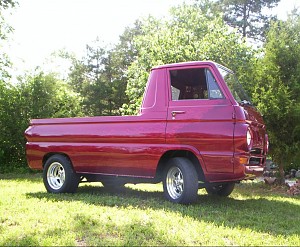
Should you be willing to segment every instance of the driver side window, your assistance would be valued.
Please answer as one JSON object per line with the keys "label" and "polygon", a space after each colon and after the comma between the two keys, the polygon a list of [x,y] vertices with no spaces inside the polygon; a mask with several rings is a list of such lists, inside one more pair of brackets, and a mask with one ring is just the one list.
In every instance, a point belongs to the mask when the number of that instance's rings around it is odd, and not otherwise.
{"label": "driver side window", "polygon": [[224,97],[213,75],[209,69],[203,68],[193,68],[191,69],[179,69],[170,71],[171,84],[172,100],[187,100],[216,99],[220,99],[224,98]]}

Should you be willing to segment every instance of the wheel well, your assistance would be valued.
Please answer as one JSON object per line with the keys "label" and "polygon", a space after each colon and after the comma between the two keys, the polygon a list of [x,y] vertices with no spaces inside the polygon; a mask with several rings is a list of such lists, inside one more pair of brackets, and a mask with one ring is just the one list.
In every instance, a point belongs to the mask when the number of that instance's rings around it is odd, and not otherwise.
{"label": "wheel well", "polygon": [[50,153],[46,153],[48,154],[44,155],[42,162],[42,164],[43,168],[45,164],[48,159],[52,156],[58,154],[64,156],[69,159],[72,165],[73,166],[72,162],[69,156],[64,153],[56,152],[52,152]]}
{"label": "wheel well", "polygon": [[162,177],[164,169],[168,160],[175,157],[183,157],[189,159],[192,163],[196,170],[198,175],[198,180],[201,181],[205,181],[205,176],[203,172],[202,167],[198,159],[195,154],[190,151],[184,150],[170,150],[163,154],[164,155],[160,158],[156,171],[156,177],[160,182],[162,179]]}

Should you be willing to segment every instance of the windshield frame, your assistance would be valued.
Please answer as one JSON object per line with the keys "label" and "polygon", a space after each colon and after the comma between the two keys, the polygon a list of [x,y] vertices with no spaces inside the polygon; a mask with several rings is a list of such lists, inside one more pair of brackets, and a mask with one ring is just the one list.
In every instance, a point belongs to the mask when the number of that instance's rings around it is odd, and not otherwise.
{"label": "windshield frame", "polygon": [[[249,96],[243,87],[243,86],[239,81],[235,73],[231,70],[219,64],[216,64],[216,66],[224,81],[228,87],[233,97],[238,103],[243,105],[245,104],[252,105],[251,100]],[[229,74],[231,77],[232,78],[226,78]],[[229,82],[230,80],[230,84]]]}

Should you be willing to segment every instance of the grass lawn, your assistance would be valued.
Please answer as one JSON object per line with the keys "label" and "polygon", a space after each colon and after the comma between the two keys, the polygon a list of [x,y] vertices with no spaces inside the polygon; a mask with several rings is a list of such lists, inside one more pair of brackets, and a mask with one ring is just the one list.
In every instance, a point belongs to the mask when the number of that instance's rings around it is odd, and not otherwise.
{"label": "grass lawn", "polygon": [[162,185],[129,185],[121,192],[110,192],[104,189],[100,183],[92,183],[80,184],[77,194],[50,194],[46,193],[40,174],[20,175],[0,175],[0,245],[27,245],[83,246],[98,245],[128,245],[133,246],[148,245],[174,245],[178,246],[187,245],[214,245],[253,245],[300,246],[300,197],[290,197],[281,190],[268,187],[261,183],[245,182],[237,185],[235,190],[229,198],[221,198],[209,196],[203,190],[199,190],[199,195],[196,203],[188,206],[178,205],[165,201],[162,192]]}

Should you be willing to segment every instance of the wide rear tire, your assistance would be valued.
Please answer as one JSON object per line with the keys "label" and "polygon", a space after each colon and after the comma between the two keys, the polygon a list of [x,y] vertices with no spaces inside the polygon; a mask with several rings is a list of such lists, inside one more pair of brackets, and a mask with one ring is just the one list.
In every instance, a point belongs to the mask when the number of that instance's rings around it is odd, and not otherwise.
{"label": "wide rear tire", "polygon": [[193,203],[197,199],[198,185],[198,178],[196,170],[193,165],[191,161],[185,158],[177,157],[178,158],[173,158],[169,160],[166,167],[164,171],[163,182],[164,194],[167,199],[172,202],[177,203],[184,204],[188,204]]}
{"label": "wide rear tire", "polygon": [[214,185],[216,186],[210,185],[206,186],[206,190],[209,195],[216,195],[224,197],[226,197],[230,195],[234,189],[235,185],[235,183],[224,183],[226,184]]}
{"label": "wide rear tire", "polygon": [[45,163],[43,173],[43,181],[47,191],[51,193],[72,193],[76,192],[80,179],[79,175],[74,171],[70,160],[66,157],[59,154],[57,154],[50,157]]}

